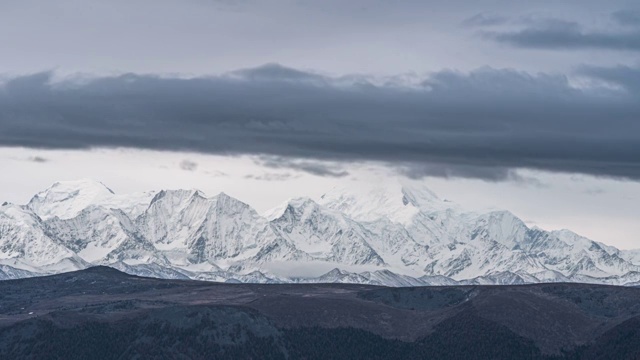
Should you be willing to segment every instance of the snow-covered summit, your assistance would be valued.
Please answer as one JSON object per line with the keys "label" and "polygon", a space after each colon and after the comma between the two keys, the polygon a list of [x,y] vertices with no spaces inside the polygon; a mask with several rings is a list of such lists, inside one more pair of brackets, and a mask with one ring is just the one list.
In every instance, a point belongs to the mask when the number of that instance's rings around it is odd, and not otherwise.
{"label": "snow-covered summit", "polygon": [[83,268],[90,265],[110,265],[131,273],[152,276],[222,281],[290,282],[351,282],[403,286],[449,284],[498,284],[532,282],[572,281],[618,284],[640,283],[640,251],[624,251],[593,241],[567,230],[550,231],[528,226],[514,214],[507,211],[469,212],[452,203],[440,199],[419,180],[384,178],[378,182],[349,180],[316,199],[303,197],[291,199],[262,216],[249,205],[224,193],[210,197],[197,190],[164,190],[133,194],[116,194],[99,181],[86,180],[58,182],[38,194],[26,205],[3,204],[0,208],[0,266],[10,267],[12,276],[43,274]]}
{"label": "snow-covered summit", "polygon": [[57,182],[47,189],[35,195],[28,204],[27,208],[38,214],[41,218],[46,219],[56,216],[63,219],[67,219],[75,217],[85,208],[91,205],[101,203],[110,198],[115,194],[111,190],[102,183],[88,179],[82,179],[73,181],[63,181]]}
{"label": "snow-covered summit", "polygon": [[60,181],[55,183],[50,187],[34,196],[26,206],[30,210],[45,220],[55,217],[62,219],[70,219],[76,217],[85,209],[90,206],[102,206],[108,208],[115,208],[120,209],[127,213],[137,215],[144,207],[148,206],[148,202],[155,192],[150,192],[122,195],[117,195],[109,188],[101,182],[90,179],[81,179],[70,181]]}
{"label": "snow-covered summit", "polygon": [[375,183],[355,181],[334,188],[321,196],[318,202],[325,206],[344,213],[356,220],[363,221],[374,221],[384,217],[396,222],[406,224],[410,223],[418,212],[442,209],[450,205],[440,199],[420,181],[405,179],[390,178]]}

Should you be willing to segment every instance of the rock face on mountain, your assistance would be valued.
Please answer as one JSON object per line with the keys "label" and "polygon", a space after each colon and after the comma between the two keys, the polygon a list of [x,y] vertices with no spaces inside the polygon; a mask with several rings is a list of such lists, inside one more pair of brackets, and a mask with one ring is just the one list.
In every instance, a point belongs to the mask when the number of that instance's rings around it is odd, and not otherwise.
{"label": "rock face on mountain", "polygon": [[209,198],[197,190],[167,190],[126,195],[118,195],[101,183],[89,180],[56,183],[38,194],[25,206],[6,204],[0,207],[0,280],[82,269],[92,265],[109,265],[129,273],[158,277],[240,282],[344,282],[399,286],[469,284],[510,284],[548,282],[583,282],[628,285],[640,284],[640,251],[624,251],[587,239],[567,230],[549,231],[529,227],[509,211],[498,211],[479,214],[466,211],[455,204],[439,198],[419,182],[411,180],[395,180],[373,185],[353,183],[329,191],[318,199],[303,198],[293,199],[261,216],[248,205],[223,193]]}

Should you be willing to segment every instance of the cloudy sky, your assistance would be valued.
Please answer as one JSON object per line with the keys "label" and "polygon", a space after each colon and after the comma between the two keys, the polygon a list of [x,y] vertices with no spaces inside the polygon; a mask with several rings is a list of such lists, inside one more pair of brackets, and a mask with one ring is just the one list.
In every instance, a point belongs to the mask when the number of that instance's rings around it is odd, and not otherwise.
{"label": "cloudy sky", "polygon": [[153,0],[122,1],[64,0],[58,1],[10,0],[0,2],[0,125],[0,200],[22,202],[54,180],[82,177],[95,178],[125,192],[164,187],[200,187],[209,193],[224,190],[262,210],[291,196],[317,192],[338,182],[373,178],[367,174],[420,178],[442,196],[474,208],[507,208],[531,224],[551,229],[568,228],[600,241],[625,248],[639,247],[640,185],[640,5],[635,1],[457,1]]}

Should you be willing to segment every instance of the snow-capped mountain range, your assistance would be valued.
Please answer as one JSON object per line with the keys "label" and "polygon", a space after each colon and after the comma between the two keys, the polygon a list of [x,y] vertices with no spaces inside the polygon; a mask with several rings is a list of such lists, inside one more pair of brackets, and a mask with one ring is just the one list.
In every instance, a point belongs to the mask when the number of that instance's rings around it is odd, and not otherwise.
{"label": "snow-capped mountain range", "polygon": [[453,203],[440,199],[419,181],[395,179],[375,185],[359,183],[332,189],[318,199],[295,198],[262,215],[248,205],[223,193],[209,198],[198,190],[166,190],[124,195],[116,194],[100,182],[88,180],[59,182],[35,195],[27,205],[3,204],[0,208],[0,280],[77,270],[96,265],[108,265],[132,274],[160,277],[242,282],[343,282],[401,286],[466,284],[511,284],[541,282],[587,282],[626,285],[640,285],[640,251],[624,251],[587,239],[567,230],[549,231],[529,227],[509,211],[496,211],[481,213],[468,212]]}

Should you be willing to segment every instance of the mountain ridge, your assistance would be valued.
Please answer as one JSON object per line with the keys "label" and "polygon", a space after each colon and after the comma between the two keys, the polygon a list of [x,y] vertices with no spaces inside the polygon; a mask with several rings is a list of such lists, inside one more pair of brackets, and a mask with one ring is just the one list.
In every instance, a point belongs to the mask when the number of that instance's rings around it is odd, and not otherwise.
{"label": "mountain ridge", "polygon": [[467,212],[454,203],[441,199],[419,181],[407,179],[386,179],[382,183],[352,184],[330,190],[318,199],[295,198],[262,215],[247,204],[224,193],[209,197],[197,190],[165,190],[125,195],[116,194],[104,184],[87,179],[57,183],[36,195],[25,206],[5,204],[0,209],[0,278],[13,278],[78,270],[94,265],[108,265],[133,274],[161,277],[240,282],[348,282],[394,286],[410,286],[448,284],[510,284],[566,281],[623,285],[640,283],[640,251],[623,250],[590,240],[567,230],[549,231],[529,227],[515,215],[505,210],[480,213]]}
{"label": "mountain ridge", "polygon": [[[106,358],[110,359],[159,357],[232,358],[386,359],[390,358],[485,359],[568,359],[637,358],[640,353],[640,335],[637,330],[640,319],[640,288],[570,283],[557,284],[437,286],[409,287],[397,288],[357,284],[229,284],[180,279],[176,280],[133,276],[105,266],[97,266],[82,270],[47,276],[0,282],[0,358]],[[330,275],[345,276],[342,282],[353,282],[345,272],[335,268]],[[275,341],[265,344],[258,337],[270,335]],[[376,276],[388,275],[387,270],[380,270]]]}

